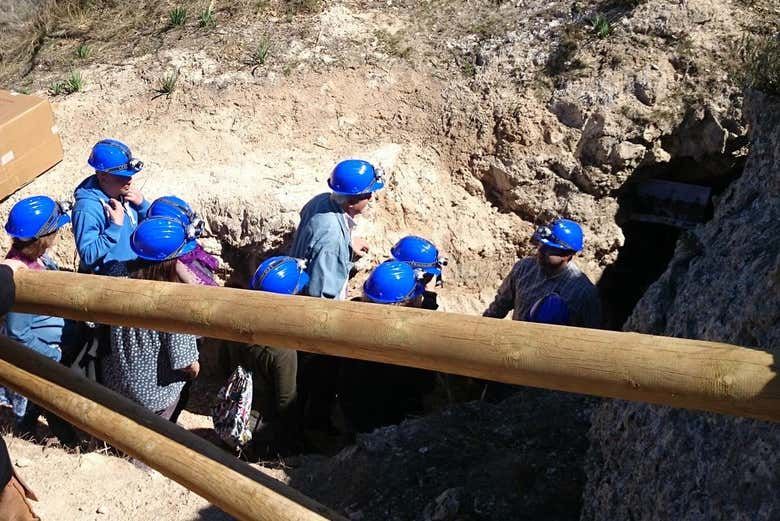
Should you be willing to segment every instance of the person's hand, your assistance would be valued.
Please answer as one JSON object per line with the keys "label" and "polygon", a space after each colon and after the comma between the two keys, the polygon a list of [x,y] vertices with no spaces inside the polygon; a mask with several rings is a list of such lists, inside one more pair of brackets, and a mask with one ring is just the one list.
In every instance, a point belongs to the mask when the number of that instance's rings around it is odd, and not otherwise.
{"label": "person's hand", "polygon": [[3,264],[11,268],[14,273],[20,269],[27,269],[27,265],[23,262],[19,260],[15,259],[4,259],[0,264]]}
{"label": "person's hand", "polygon": [[369,246],[367,242],[363,239],[359,237],[352,237],[352,247],[354,254],[358,257],[362,257],[369,252]]}
{"label": "person's hand", "polygon": [[106,209],[110,220],[115,224],[122,226],[124,221],[125,214],[125,210],[121,203],[118,200],[111,198],[108,202]]}
{"label": "person's hand", "polygon": [[136,206],[138,206],[144,201],[144,197],[141,191],[131,186],[131,187],[127,189],[126,193],[124,195],[125,200]]}
{"label": "person's hand", "polygon": [[182,372],[186,375],[188,379],[193,380],[198,376],[200,369],[200,365],[198,360],[188,366],[181,369]]}

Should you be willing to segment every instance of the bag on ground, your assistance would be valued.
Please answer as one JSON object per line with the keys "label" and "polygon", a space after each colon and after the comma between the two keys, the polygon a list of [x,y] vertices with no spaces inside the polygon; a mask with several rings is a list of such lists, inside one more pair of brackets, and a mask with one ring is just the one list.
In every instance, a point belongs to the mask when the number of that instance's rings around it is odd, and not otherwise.
{"label": "bag on ground", "polygon": [[249,424],[251,411],[253,386],[251,373],[239,365],[229,378],[226,385],[221,388],[217,396],[217,402],[212,411],[212,416],[214,428],[220,439],[234,449],[242,449],[252,438],[252,432]]}

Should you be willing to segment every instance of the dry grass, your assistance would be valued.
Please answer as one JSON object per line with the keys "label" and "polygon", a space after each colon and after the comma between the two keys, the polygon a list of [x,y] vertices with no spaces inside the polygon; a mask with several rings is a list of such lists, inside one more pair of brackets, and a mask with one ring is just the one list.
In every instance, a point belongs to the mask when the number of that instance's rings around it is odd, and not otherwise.
{"label": "dry grass", "polygon": [[[138,41],[154,40],[154,36],[165,30],[169,22],[168,13],[175,7],[185,4],[202,8],[203,1],[193,0],[182,1],[169,0],[165,1],[140,0],[136,2],[117,2],[113,0],[45,0],[30,15],[0,29],[0,82],[5,83],[17,82],[29,74],[38,62],[38,56],[45,48],[47,63],[64,68],[70,67],[74,58],[72,47],[67,53],[60,50],[56,43],[72,41],[85,46],[95,47],[94,43],[98,43],[102,53],[127,44],[131,34]],[[111,24],[102,22],[111,19]]]}
{"label": "dry grass", "polygon": [[745,39],[740,50],[740,67],[738,71],[737,79],[744,87],[757,90],[775,96],[780,96],[780,32],[765,34],[761,36],[750,36]]}
{"label": "dry grass", "polygon": [[0,13],[0,84],[19,86],[30,83],[28,76],[45,55],[46,70],[66,71],[78,65],[76,61],[83,58],[76,54],[79,44],[92,50],[90,58],[105,63],[118,62],[128,58],[158,51],[166,44],[165,34],[175,26],[180,31],[188,31],[186,18],[176,20],[183,25],[173,25],[171,15],[173,11],[190,14],[197,25],[210,28],[224,20],[226,24],[232,19],[255,19],[259,16],[283,17],[290,14],[313,16],[325,5],[321,0],[234,0],[221,2],[206,0],[140,0],[133,2],[120,2],[116,0],[45,0],[36,8],[32,1],[26,9],[11,13]]}

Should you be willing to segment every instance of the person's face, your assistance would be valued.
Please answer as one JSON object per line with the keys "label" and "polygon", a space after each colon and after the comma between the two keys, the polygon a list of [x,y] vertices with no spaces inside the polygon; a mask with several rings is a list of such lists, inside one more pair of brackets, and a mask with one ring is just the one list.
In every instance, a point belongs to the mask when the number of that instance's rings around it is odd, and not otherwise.
{"label": "person's face", "polygon": [[564,268],[571,259],[573,254],[567,254],[558,249],[543,245],[537,249],[537,261],[544,271],[548,273],[554,273]]}
{"label": "person's face", "polygon": [[114,175],[102,172],[98,172],[98,181],[101,189],[108,197],[118,199],[119,197],[127,195],[128,192],[132,184],[132,177]]}
{"label": "person's face", "polygon": [[372,193],[367,193],[369,194],[365,194],[351,198],[350,199],[345,210],[352,218],[364,212],[368,206],[370,201],[372,198]]}

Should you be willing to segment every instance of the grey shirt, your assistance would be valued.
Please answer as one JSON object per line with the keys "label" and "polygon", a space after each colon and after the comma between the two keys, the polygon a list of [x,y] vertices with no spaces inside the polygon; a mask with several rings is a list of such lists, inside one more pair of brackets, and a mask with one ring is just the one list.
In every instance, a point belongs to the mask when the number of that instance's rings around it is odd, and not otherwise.
{"label": "grey shirt", "polygon": [[534,257],[527,257],[517,262],[502,283],[494,300],[482,315],[487,317],[504,318],[510,310],[513,310],[512,320],[524,320],[534,303],[551,293],[557,293],[565,300],[569,308],[571,326],[597,328],[601,327],[601,307],[597,289],[587,276],[571,261],[564,270],[552,276],[546,275]]}
{"label": "grey shirt", "polygon": [[300,213],[301,220],[294,237],[289,256],[305,259],[307,263],[307,271],[310,277],[307,291],[310,296],[334,299],[343,298],[343,291],[348,279],[352,264],[351,234],[345,214],[329,193],[324,193],[316,196],[306,204]]}
{"label": "grey shirt", "polygon": [[155,412],[159,412],[168,408],[177,400],[186,380],[185,374],[178,370],[188,366],[198,360],[198,353],[195,335],[167,333],[147,329],[123,327],[111,327],[111,352],[101,360],[101,377],[104,385]]}

